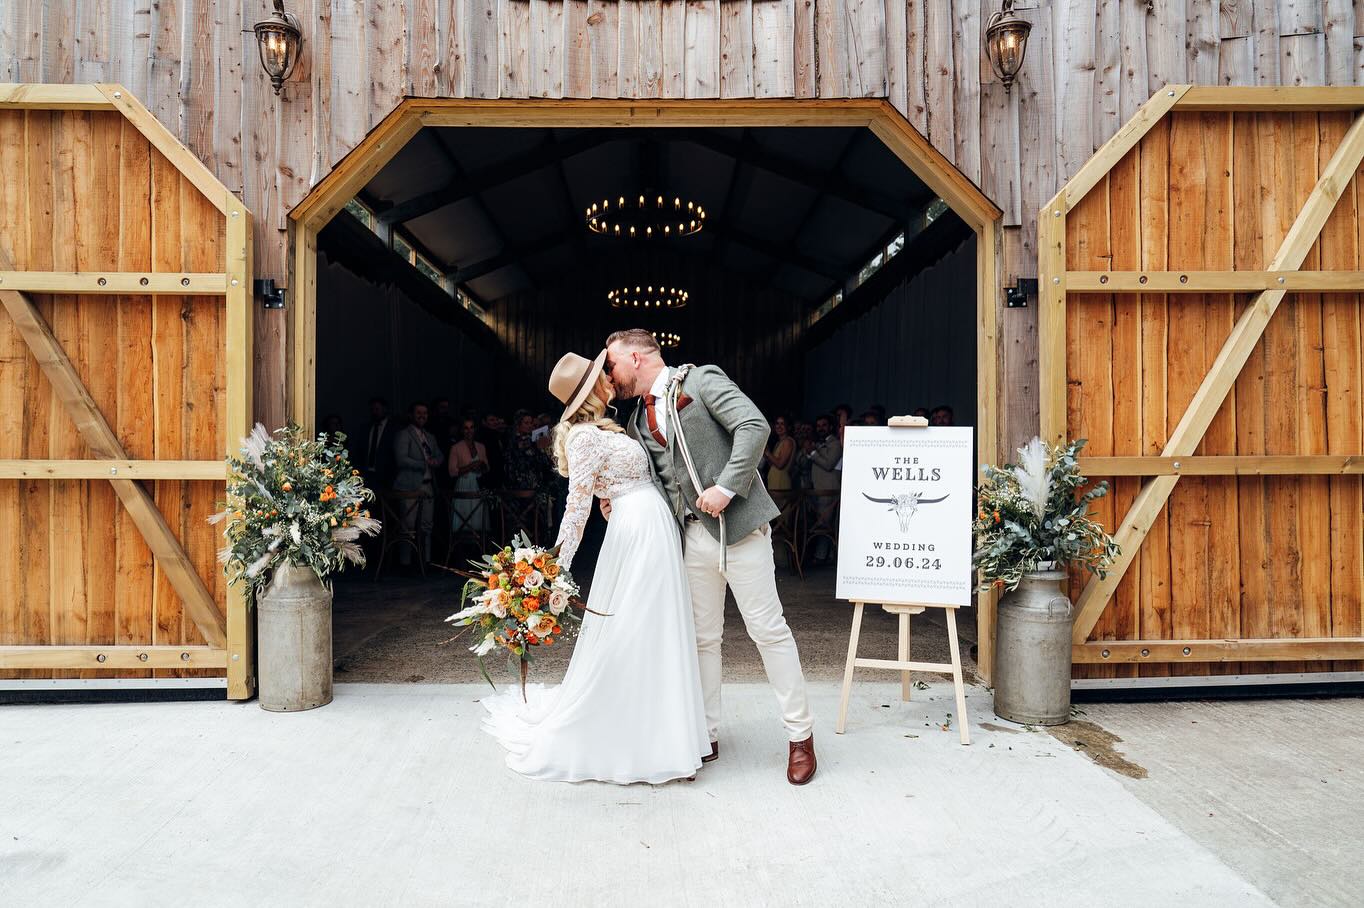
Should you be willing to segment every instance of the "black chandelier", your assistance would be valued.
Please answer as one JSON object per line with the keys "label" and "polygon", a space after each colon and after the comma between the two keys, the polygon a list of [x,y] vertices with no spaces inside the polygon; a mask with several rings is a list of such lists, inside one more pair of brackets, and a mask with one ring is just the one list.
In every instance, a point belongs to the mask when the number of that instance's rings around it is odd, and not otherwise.
{"label": "black chandelier", "polygon": [[665,309],[679,309],[686,306],[689,298],[689,291],[679,287],[638,283],[609,290],[606,295],[609,302],[613,308],[654,310]]}
{"label": "black chandelier", "polygon": [[689,236],[700,232],[705,225],[706,211],[698,203],[675,196],[670,197],[652,191],[629,197],[623,196],[592,203],[585,211],[585,221],[591,231],[600,235],[624,238],[646,239]]}

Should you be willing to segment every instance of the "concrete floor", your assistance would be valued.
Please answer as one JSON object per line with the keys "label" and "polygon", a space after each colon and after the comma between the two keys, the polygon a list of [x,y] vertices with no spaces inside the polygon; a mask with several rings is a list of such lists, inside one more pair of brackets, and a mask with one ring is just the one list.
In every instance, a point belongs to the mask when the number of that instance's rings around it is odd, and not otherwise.
{"label": "concrete floor", "polygon": [[[846,736],[831,734],[838,687],[829,681],[812,684],[821,767],[815,782],[799,790],[784,782],[784,743],[765,684],[728,685],[722,757],[690,783],[624,787],[526,782],[505,769],[499,747],[477,730],[482,685],[344,684],[331,706],[301,714],[266,714],[254,704],[186,703],[14,706],[3,711],[4,766],[0,780],[0,905],[160,905],[1001,905],[1210,906],[1271,904],[1257,884],[1269,871],[1256,858],[1238,870],[1163,813],[1167,806],[1054,737],[991,720],[988,691],[971,688],[972,746],[958,745],[949,685],[937,684],[902,706],[891,683],[859,682]],[[1338,816],[1354,794],[1354,823],[1329,831],[1358,851],[1358,759],[1335,792]],[[1170,775],[1207,769],[1167,738],[1148,745],[1171,761]],[[1328,831],[1302,824],[1296,846],[1310,852]],[[1152,779],[1168,772],[1153,759]],[[1258,768],[1260,758],[1235,756]]]}
{"label": "concrete floor", "polygon": [[[1206,846],[1281,906],[1364,906],[1364,747],[1359,730],[1364,724],[1364,700],[1357,698],[1332,699],[1082,704],[1080,720],[1095,723],[1122,740],[1117,746],[1127,758],[1147,771],[1145,779],[1117,776],[1126,790],[1163,815],[1187,835]],[[1065,742],[1069,725],[1055,732]]]}

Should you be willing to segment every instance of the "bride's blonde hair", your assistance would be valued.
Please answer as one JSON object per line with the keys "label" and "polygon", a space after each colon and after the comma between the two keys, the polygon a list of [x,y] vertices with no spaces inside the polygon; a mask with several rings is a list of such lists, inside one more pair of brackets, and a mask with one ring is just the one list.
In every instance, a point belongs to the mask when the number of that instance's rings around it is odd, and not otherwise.
{"label": "bride's blonde hair", "polygon": [[557,424],[554,431],[553,446],[557,470],[561,475],[567,477],[569,473],[567,446],[569,433],[575,427],[581,425],[593,425],[605,431],[621,433],[625,430],[613,419],[605,415],[613,392],[608,377],[603,373],[598,379],[585,401],[577,410],[566,419]]}

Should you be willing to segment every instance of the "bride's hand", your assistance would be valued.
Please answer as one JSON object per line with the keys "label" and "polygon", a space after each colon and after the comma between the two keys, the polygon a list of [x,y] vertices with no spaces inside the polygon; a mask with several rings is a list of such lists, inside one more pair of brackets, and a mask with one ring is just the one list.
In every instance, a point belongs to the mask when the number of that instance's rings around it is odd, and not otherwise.
{"label": "bride's hand", "polygon": [[610,499],[604,498],[598,500],[601,513],[604,519],[610,520],[611,506]]}

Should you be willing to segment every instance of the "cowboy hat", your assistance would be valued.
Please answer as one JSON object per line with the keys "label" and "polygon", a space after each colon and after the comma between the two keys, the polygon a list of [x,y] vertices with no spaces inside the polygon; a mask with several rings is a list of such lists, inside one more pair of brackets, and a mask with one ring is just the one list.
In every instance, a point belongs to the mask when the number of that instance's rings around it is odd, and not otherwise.
{"label": "cowboy hat", "polygon": [[571,352],[564,355],[554,367],[548,385],[549,391],[566,406],[560,421],[567,421],[585,402],[603,371],[607,352],[604,348],[593,361]]}

